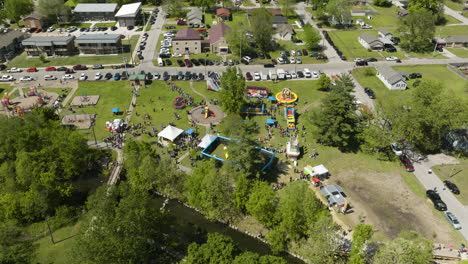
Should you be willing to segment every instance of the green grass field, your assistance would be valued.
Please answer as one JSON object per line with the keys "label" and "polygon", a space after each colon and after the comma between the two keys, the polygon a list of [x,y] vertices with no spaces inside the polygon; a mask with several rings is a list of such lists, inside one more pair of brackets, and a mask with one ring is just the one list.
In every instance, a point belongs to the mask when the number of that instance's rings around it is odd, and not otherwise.
{"label": "green grass field", "polygon": [[242,3],[242,5],[248,7],[252,7],[256,5],[252,2],[255,0],[243,0]]}
{"label": "green grass field", "polygon": [[90,23],[67,23],[65,24],[56,25],[58,24],[51,25],[54,27],[57,28],[68,28],[74,26],[78,28],[87,28],[91,27],[92,24]]}
{"label": "green grass field", "polygon": [[468,58],[468,48],[446,48],[448,51],[461,58]]}
{"label": "green grass field", "polygon": [[[81,108],[77,107],[73,108],[76,114],[97,114],[95,121],[95,130],[97,141],[101,140],[109,136],[109,132],[104,129],[106,121],[111,121],[116,118],[120,118],[124,119],[126,110],[129,108],[132,96],[132,88],[129,81],[100,81],[96,82],[92,81],[87,81],[85,82],[80,82],[79,87],[74,96],[89,95],[100,95],[100,97],[97,105],[93,106],[86,106]],[[88,140],[94,140],[91,129],[89,130],[81,130]],[[125,114],[116,116],[111,112],[112,108],[119,108]],[[68,110],[69,106],[66,106],[60,115],[73,114]]]}
{"label": "green grass field", "polygon": [[[468,205],[468,162],[466,159],[459,164],[453,165],[444,165],[436,166],[432,168],[437,175],[441,180],[449,180],[457,185],[460,190],[460,194],[455,196],[459,201],[465,205]],[[452,178],[448,176],[453,175]]]}
{"label": "green grass field", "polygon": [[461,21],[449,15],[444,15],[444,16],[446,20],[446,25],[453,24],[457,24],[461,23]]}
{"label": "green grass field", "polygon": [[94,24],[94,27],[111,27],[116,25],[118,23],[116,22],[110,22],[106,23],[98,23]]}
{"label": "green grass field", "polygon": [[466,35],[468,31],[468,25],[465,25],[461,26],[448,26],[436,27],[435,36],[438,37],[445,37],[451,35]]}
{"label": "green grass field", "polygon": [[128,52],[117,55],[101,56],[74,56],[59,58],[48,58],[46,62],[42,63],[39,59],[35,58],[29,59],[27,56],[26,52],[24,52],[20,55],[14,58],[9,64],[9,66],[22,68],[35,67],[62,66],[74,65],[79,64],[85,65],[104,64],[116,64],[123,63],[123,57],[130,58],[134,50],[138,43],[139,35],[135,35],[131,37],[130,41],[124,39],[122,42],[123,45],[131,45],[131,52]]}
{"label": "green grass field", "polygon": [[369,20],[366,18],[364,18],[364,21],[369,24],[373,26],[374,29],[385,28],[394,28],[398,27],[399,19],[397,15],[398,9],[397,7],[393,5],[390,7],[380,7],[373,5],[371,6],[376,9],[378,11],[378,15],[373,16],[373,20]]}

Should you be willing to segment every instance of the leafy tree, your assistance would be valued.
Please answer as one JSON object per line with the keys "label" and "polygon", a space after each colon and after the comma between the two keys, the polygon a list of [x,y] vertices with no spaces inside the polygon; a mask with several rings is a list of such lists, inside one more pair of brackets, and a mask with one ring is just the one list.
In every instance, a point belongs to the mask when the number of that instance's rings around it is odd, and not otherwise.
{"label": "leafy tree", "polygon": [[191,1],[194,6],[205,8],[208,8],[215,5],[217,3],[213,0],[193,0]]}
{"label": "leafy tree", "polygon": [[338,243],[340,239],[338,231],[338,227],[333,221],[330,215],[322,214],[314,223],[309,226],[307,233],[308,237],[301,240],[296,245],[298,247],[296,251],[312,263],[331,264],[339,263],[335,256],[335,252],[338,248]]}
{"label": "leafy tree", "polygon": [[232,67],[228,67],[225,73],[222,74],[221,79],[221,101],[222,107],[224,111],[230,114],[240,114],[241,109],[244,103],[245,91],[245,80],[240,69]]}
{"label": "leafy tree", "polygon": [[327,3],[326,10],[328,14],[330,25],[343,26],[348,26],[352,24],[352,19],[350,11],[350,7],[347,0],[331,0]]}
{"label": "leafy tree", "polygon": [[233,262],[234,257],[239,251],[230,237],[225,236],[218,233],[209,233],[207,241],[205,244],[199,245],[195,243],[191,244],[188,249],[187,262],[190,264],[228,264]]}
{"label": "leafy tree", "polygon": [[0,219],[16,219],[21,222],[30,222],[42,219],[45,215],[52,215],[56,207],[69,202],[76,201],[76,195],[81,195],[74,187],[73,183],[77,178],[93,171],[99,172],[101,167],[97,161],[101,159],[103,152],[91,149],[87,146],[86,141],[78,132],[62,127],[52,110],[37,109],[21,118],[0,118],[0,129],[4,130],[0,139],[0,191]]}
{"label": "leafy tree", "polygon": [[271,249],[274,254],[277,254],[286,250],[288,241],[287,232],[284,225],[280,224],[280,225],[276,226],[267,234],[266,238],[267,240],[270,244]]}
{"label": "leafy tree", "polygon": [[246,34],[248,31],[247,25],[242,24],[242,22],[238,22],[240,23],[234,23],[231,27],[226,36],[226,39],[229,44],[229,48],[233,54],[237,55],[237,56],[241,57],[245,54],[249,54],[252,51],[249,41]]}
{"label": "leafy tree", "polygon": [[261,256],[259,254],[251,252],[244,252],[236,257],[232,263],[233,264],[286,264],[287,262],[283,259],[279,257],[269,255],[265,255]]}
{"label": "leafy tree", "polygon": [[376,0],[373,2],[376,6],[383,7],[391,7],[392,5],[391,1],[385,0]]}
{"label": "leafy tree", "polygon": [[246,205],[247,211],[258,220],[266,226],[269,227],[273,226],[275,223],[274,215],[275,215],[278,202],[278,198],[275,193],[272,189],[267,182],[261,181],[256,181],[253,185],[249,199]]}
{"label": "leafy tree", "polygon": [[355,228],[353,234],[352,246],[350,256],[349,263],[352,264],[365,264],[365,257],[363,253],[364,247],[365,247],[368,240],[372,237],[373,233],[372,225],[362,224],[358,224]]}
{"label": "leafy tree", "polygon": [[14,222],[9,221],[5,222],[0,222],[0,263],[5,264],[27,264],[32,263],[35,256],[35,251],[37,246],[33,245],[32,241],[27,239],[26,235],[21,230]]}
{"label": "leafy tree", "polygon": [[429,263],[432,258],[432,253],[433,243],[419,234],[413,231],[409,231],[407,232],[403,232],[395,239],[379,248],[377,253],[373,259],[373,264],[385,264],[389,263],[398,264],[407,264],[405,263],[422,264]]}
{"label": "leafy tree", "polygon": [[50,21],[54,21],[57,24],[68,21],[71,16],[71,10],[69,6],[65,5],[65,2],[61,0],[39,0],[38,5],[38,10],[40,14]]}
{"label": "leafy tree", "polygon": [[321,41],[321,36],[319,32],[313,27],[308,23],[303,27],[304,31],[304,37],[305,45],[307,48],[308,49],[315,49],[319,47],[320,39]]}
{"label": "leafy tree", "polygon": [[202,210],[207,218],[211,220],[220,219],[226,221],[230,221],[239,214],[234,199],[234,190],[233,186],[234,180],[230,176],[228,172],[222,171],[215,169],[214,162],[202,162],[193,172],[188,178],[186,184],[186,189],[188,193],[188,200],[190,204]]}
{"label": "leafy tree", "polygon": [[427,10],[431,13],[436,24],[440,24],[445,21],[444,15],[444,11],[443,0],[411,0],[410,2],[409,0],[408,8],[410,12],[414,12],[420,10]]}
{"label": "leafy tree", "polygon": [[274,30],[272,26],[273,17],[271,13],[267,9],[263,8],[259,8],[253,12],[250,20],[251,22],[251,30],[253,34],[253,37],[256,43],[263,52],[268,52],[271,48],[271,41]]}
{"label": "leafy tree", "polygon": [[164,11],[172,17],[184,17],[186,14],[186,12],[184,8],[183,1],[165,0],[163,0],[162,3],[162,7]]}
{"label": "leafy tree", "polygon": [[433,16],[430,11],[420,8],[418,9],[412,9],[409,14],[400,20],[400,24],[398,30],[400,32],[401,40],[399,44],[402,48],[408,51],[413,52],[424,52],[429,51],[433,49],[432,41],[435,31],[435,25]]}
{"label": "leafy tree", "polygon": [[87,205],[89,211],[88,223],[81,226],[80,234],[73,246],[70,260],[74,263],[147,263],[151,261],[167,263],[167,255],[161,247],[170,244],[163,232],[168,232],[169,224],[169,219],[154,205],[155,201],[145,192],[131,191],[125,183],[109,188],[105,186],[98,188],[97,192],[89,198]]}
{"label": "leafy tree", "polygon": [[[440,83],[428,81],[422,81],[420,85],[414,88],[410,92],[410,96],[406,97],[406,101],[395,103],[389,102],[389,105],[385,107],[386,111],[384,115],[391,125],[392,131],[396,138],[403,138],[412,143],[419,149],[425,152],[433,152],[439,149],[442,141],[442,137],[445,133],[461,126],[466,118],[467,112],[467,108],[459,98],[455,97],[449,89],[444,89]],[[393,109],[388,107],[394,107]]]}
{"label": "leafy tree", "polygon": [[371,154],[377,154],[378,159],[385,160],[392,160],[395,156],[390,147],[390,143],[393,142],[391,131],[386,127],[382,125],[381,120],[377,115],[369,125],[364,128],[360,136],[361,136],[363,144],[361,146],[361,151]]}
{"label": "leafy tree", "polygon": [[295,0],[279,0],[279,4],[281,7],[282,12],[285,16],[289,16],[294,14],[293,4],[294,5],[295,5],[297,1]]}
{"label": "leafy tree", "polygon": [[[234,191],[235,202],[236,206],[242,213],[246,213],[246,205],[249,199],[249,195],[251,191],[251,180],[249,180],[246,174],[240,173],[237,178],[236,183],[236,187]],[[228,169],[233,173],[237,172],[236,171],[234,167],[233,169],[234,164],[229,163],[225,163],[222,167],[228,166],[232,168]]]}
{"label": "leafy tree", "polygon": [[327,76],[325,74],[321,74],[319,79],[318,80],[318,90],[324,91],[328,91],[330,88],[331,83],[331,79]]}
{"label": "leafy tree", "polygon": [[358,144],[358,133],[360,132],[359,119],[356,113],[357,107],[355,103],[354,104],[355,98],[351,93],[354,87],[349,82],[348,77],[343,76],[341,81],[337,82],[336,86],[333,86],[331,90],[323,100],[320,110],[311,115],[311,122],[317,126],[316,132],[317,140],[327,145],[338,147],[341,151],[349,151],[355,149]]}
{"label": "leafy tree", "polygon": [[34,8],[34,4],[32,0],[5,0],[4,5],[5,11],[1,12],[5,12],[5,16],[9,19],[16,22],[19,26],[19,22],[22,16],[30,14],[33,10]]}

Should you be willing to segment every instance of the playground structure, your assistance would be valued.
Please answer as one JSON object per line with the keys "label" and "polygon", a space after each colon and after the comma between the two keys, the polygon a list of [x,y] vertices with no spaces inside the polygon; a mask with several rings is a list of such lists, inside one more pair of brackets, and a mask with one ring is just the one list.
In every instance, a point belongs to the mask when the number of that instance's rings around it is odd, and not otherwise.
{"label": "playground structure", "polygon": [[214,117],[216,116],[214,112],[213,114],[212,110],[211,112],[208,106],[206,106],[201,110],[201,114],[204,115],[205,120],[206,119],[209,117]]}
{"label": "playground structure", "polygon": [[[230,138],[220,136],[216,136],[201,152],[202,155],[206,157],[218,160],[222,162],[228,161],[229,157],[228,147],[230,142],[232,142]],[[275,153],[259,147],[254,148],[260,151],[265,155],[266,160],[266,164],[262,167],[262,171],[269,169],[273,162],[275,157]],[[220,157],[224,156],[224,158]]]}
{"label": "playground structure", "polygon": [[293,92],[288,88],[283,88],[282,91],[276,94],[276,99],[279,104],[290,104],[298,100],[298,98],[297,94]]}
{"label": "playground structure", "polygon": [[266,109],[265,108],[265,104],[257,105],[259,104],[251,104],[245,107],[241,110],[241,114],[252,115],[267,115]]}
{"label": "playground structure", "polygon": [[194,108],[189,111],[188,116],[190,122],[205,126],[207,126],[216,125],[220,123],[225,116],[225,115],[221,108],[217,105],[213,105],[209,104],[210,105],[205,105],[199,106]]}
{"label": "playground structure", "polygon": [[295,130],[296,128],[295,111],[294,105],[285,105],[285,115],[287,123],[287,129],[290,130]]}
{"label": "playground structure", "polygon": [[65,126],[73,126],[77,128],[78,129],[90,129],[93,124],[96,114],[72,114],[63,116],[61,123],[61,124]]}
{"label": "playground structure", "polygon": [[71,107],[80,106],[90,106],[95,105],[98,103],[100,96],[98,95],[83,95],[81,96],[75,96],[72,101],[70,105]]}
{"label": "playground structure", "polygon": [[269,92],[268,88],[264,87],[247,86],[246,89],[246,96],[249,98],[267,98],[269,93]]}
{"label": "playground structure", "polygon": [[5,110],[6,109],[13,106],[13,104],[10,100],[8,93],[4,93],[3,97],[1,101],[2,106]]}
{"label": "playground structure", "polygon": [[120,133],[124,132],[125,128],[125,124],[123,119],[114,119],[113,122],[107,121],[106,122],[105,130],[110,132],[113,134]]}
{"label": "playground structure", "polygon": [[58,93],[49,92],[42,90],[38,91],[36,87],[30,87],[26,93],[22,96],[17,97],[11,100],[7,92],[3,96],[1,103],[3,110],[8,111],[7,114],[17,114],[21,116],[26,112],[32,110],[37,107],[40,107],[46,105],[52,107],[59,97]]}
{"label": "playground structure", "polygon": [[286,156],[292,161],[296,161],[300,154],[300,147],[298,141],[299,140],[295,137],[291,137],[290,139],[291,140],[287,142],[286,147]]}
{"label": "playground structure", "polygon": [[182,109],[186,107],[186,99],[183,97],[179,96],[174,99],[173,107],[176,109]]}

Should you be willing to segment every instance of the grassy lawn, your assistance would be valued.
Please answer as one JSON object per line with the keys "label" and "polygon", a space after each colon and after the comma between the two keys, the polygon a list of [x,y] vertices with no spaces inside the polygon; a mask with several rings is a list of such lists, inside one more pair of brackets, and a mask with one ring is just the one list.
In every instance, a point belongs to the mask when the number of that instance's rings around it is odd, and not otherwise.
{"label": "grassy lawn", "polygon": [[131,37],[130,41],[124,39],[122,42],[123,45],[131,45],[131,52],[127,52],[119,55],[99,56],[74,56],[59,58],[48,58],[46,62],[42,63],[39,59],[33,58],[27,58],[27,54],[24,52],[11,61],[9,65],[12,67],[26,68],[33,67],[63,66],[81,64],[85,65],[104,64],[116,64],[123,63],[123,57],[131,58],[134,49],[137,45],[139,37],[137,34]]}
{"label": "grassy lawn", "polygon": [[[93,106],[86,106],[81,108],[75,107],[73,108],[76,114],[97,114],[95,122],[95,130],[97,141],[101,140],[109,136],[109,132],[104,130],[105,122],[114,120],[116,118],[125,118],[125,114],[118,116],[113,115],[111,111],[112,108],[120,108],[124,113],[130,105],[132,94],[132,88],[129,81],[101,81],[97,82],[91,81],[80,82],[79,87],[74,96],[89,95],[100,95],[100,97],[97,105]],[[91,130],[81,130],[88,140],[94,140]],[[61,116],[72,113],[69,110],[69,106],[67,105],[62,112]]]}
{"label": "grassy lawn", "polygon": [[461,58],[468,58],[468,48],[446,48],[448,51],[452,53]]}
{"label": "grassy lawn", "polygon": [[[468,205],[468,161],[467,160],[459,162],[461,164],[451,165],[444,165],[436,166],[432,168],[441,180],[449,180],[457,185],[460,190],[460,195],[455,195],[459,201],[465,205]],[[452,173],[453,177],[449,177]]]}
{"label": "grassy lawn", "polygon": [[461,21],[449,15],[445,14],[444,16],[446,20],[446,25],[453,24],[457,24],[461,23]]}
{"label": "grassy lawn", "polygon": [[371,6],[377,10],[379,14],[374,16],[372,20],[368,20],[367,17],[363,18],[366,23],[372,25],[374,29],[385,28],[394,28],[398,27],[399,19],[397,15],[398,9],[397,7],[393,5],[390,7],[380,7],[373,5]]}
{"label": "grassy lawn", "polygon": [[57,28],[68,28],[74,26],[78,28],[87,28],[91,27],[92,24],[90,23],[69,23],[65,24],[56,25],[58,24],[51,25],[54,27]]}
{"label": "grassy lawn", "polygon": [[247,17],[247,13],[245,11],[241,10],[237,12],[235,11],[232,12],[232,21],[225,21],[225,24],[231,27],[232,25],[241,23],[244,25],[250,25],[250,22]]}
{"label": "grassy lawn", "polygon": [[242,3],[242,5],[248,7],[252,7],[256,5],[252,2],[255,0],[243,0]]}
{"label": "grassy lawn", "polygon": [[94,24],[94,27],[111,27],[116,25],[118,23],[116,22],[110,22],[106,23],[98,23]]}
{"label": "grassy lawn", "polygon": [[422,53],[410,52],[405,53],[410,57],[422,58],[439,59],[444,59],[447,57],[443,56],[440,52],[430,52]]}
{"label": "grassy lawn", "polygon": [[436,27],[435,37],[445,37],[451,35],[466,35],[468,31],[468,25],[464,25],[462,26],[450,26]]}
{"label": "grassy lawn", "polygon": [[454,10],[457,11],[461,12],[463,16],[468,17],[468,11],[464,10],[466,11],[463,10],[464,7],[462,1],[456,2],[448,0],[444,1],[444,4],[448,6],[449,8]]}
{"label": "grassy lawn", "polygon": [[337,47],[341,50],[348,60],[351,60],[355,58],[369,58],[373,57],[379,59],[383,59],[388,56],[395,56],[401,59],[407,58],[402,52],[395,52],[391,53],[383,51],[382,52],[370,51],[367,50],[359,43],[358,38],[362,33],[366,32],[373,35],[377,36],[377,30],[345,30],[347,31],[340,30],[335,31],[328,31],[329,35]]}

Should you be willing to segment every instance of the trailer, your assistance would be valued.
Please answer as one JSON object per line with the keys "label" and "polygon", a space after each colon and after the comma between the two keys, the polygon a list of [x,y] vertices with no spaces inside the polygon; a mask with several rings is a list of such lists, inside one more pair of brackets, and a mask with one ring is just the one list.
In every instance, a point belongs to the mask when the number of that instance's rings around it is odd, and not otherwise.
{"label": "trailer", "polygon": [[281,69],[277,69],[277,79],[282,80],[286,79],[285,78],[285,70]]}
{"label": "trailer", "polygon": [[261,76],[261,80],[264,81],[268,80],[268,76],[269,77],[267,73],[261,72],[260,71]]}
{"label": "trailer", "polygon": [[277,80],[277,74],[275,69],[271,69],[269,72],[269,74],[270,80],[274,81]]}

